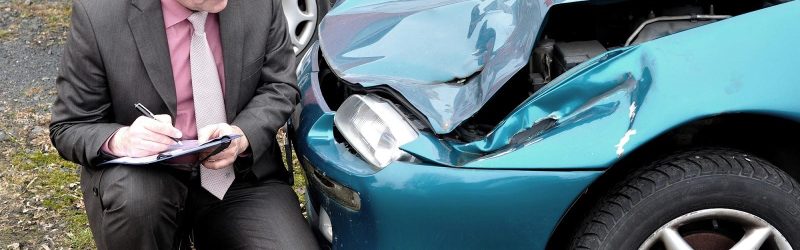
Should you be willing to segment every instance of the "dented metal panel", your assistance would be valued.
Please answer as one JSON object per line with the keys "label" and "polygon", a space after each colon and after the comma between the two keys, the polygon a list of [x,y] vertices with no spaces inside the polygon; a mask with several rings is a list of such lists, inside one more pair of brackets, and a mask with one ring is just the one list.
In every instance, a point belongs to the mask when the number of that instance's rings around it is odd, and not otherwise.
{"label": "dented metal panel", "polygon": [[[517,108],[483,140],[465,144],[449,142],[437,144],[413,142],[402,148],[420,157],[447,165],[481,168],[573,169],[593,169],[606,168],[639,146],[670,129],[695,120],[726,113],[753,113],[775,115],[800,122],[800,97],[800,71],[795,69],[800,63],[800,50],[792,46],[800,43],[800,26],[786,24],[800,22],[800,2],[789,2],[634,46],[611,51],[564,74],[535,94]],[[543,133],[510,145],[511,138],[546,119],[556,119],[556,125]],[[442,157],[441,152],[460,157]],[[460,152],[468,153],[466,159]]]}
{"label": "dented metal panel", "polygon": [[476,0],[418,0],[406,1],[384,0],[349,0],[338,3],[327,15],[320,24],[320,47],[325,59],[336,74],[345,80],[365,86],[390,85],[427,117],[435,133],[447,133],[478,111],[495,92],[515,73],[526,64],[546,12],[550,6],[565,1],[537,0],[486,1]]}

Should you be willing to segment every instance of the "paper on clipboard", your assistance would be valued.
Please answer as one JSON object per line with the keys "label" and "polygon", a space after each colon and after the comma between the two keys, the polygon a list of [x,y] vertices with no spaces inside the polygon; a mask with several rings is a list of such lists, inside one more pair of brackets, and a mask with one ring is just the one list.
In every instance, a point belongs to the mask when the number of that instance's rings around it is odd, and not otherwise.
{"label": "paper on clipboard", "polygon": [[173,144],[165,151],[155,155],[140,157],[123,157],[101,163],[99,166],[110,164],[140,165],[144,165],[163,161],[182,156],[200,152],[205,149],[213,147],[222,144],[229,143],[234,139],[241,137],[241,135],[235,134],[224,136],[214,139],[200,145],[197,140],[185,140],[181,141],[181,144]]}

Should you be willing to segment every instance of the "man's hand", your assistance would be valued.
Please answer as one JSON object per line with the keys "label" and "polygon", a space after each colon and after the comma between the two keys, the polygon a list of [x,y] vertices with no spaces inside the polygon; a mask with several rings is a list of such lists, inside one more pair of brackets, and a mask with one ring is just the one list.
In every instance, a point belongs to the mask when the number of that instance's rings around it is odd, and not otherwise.
{"label": "man's hand", "polygon": [[[249,143],[242,130],[238,127],[223,123],[206,126],[198,130],[198,142],[203,143],[211,139],[217,138],[221,136],[233,134],[238,134],[242,135],[240,138],[234,139],[226,149],[210,157],[202,163],[203,166],[210,169],[219,169],[230,166],[236,160],[237,156],[243,152],[249,147]],[[200,154],[201,159],[209,155],[213,149],[211,149]]]}
{"label": "man's hand", "polygon": [[131,126],[119,129],[112,137],[109,142],[108,146],[112,154],[118,156],[122,156],[139,157],[152,155],[166,150],[170,145],[176,143],[169,137],[176,138],[182,138],[181,131],[173,127],[170,115],[155,115],[153,119],[141,116],[135,120]]}

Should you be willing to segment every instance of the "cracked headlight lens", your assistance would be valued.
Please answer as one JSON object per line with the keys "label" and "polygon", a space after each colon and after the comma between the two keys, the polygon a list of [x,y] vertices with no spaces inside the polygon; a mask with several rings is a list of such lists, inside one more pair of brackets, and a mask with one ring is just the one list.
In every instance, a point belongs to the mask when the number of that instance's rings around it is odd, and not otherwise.
{"label": "cracked headlight lens", "polygon": [[418,135],[416,130],[400,113],[393,105],[382,99],[370,96],[360,95],[352,95],[343,102],[334,117],[334,123],[339,131],[351,146],[367,161],[377,168],[381,169],[396,159],[403,157],[406,153],[398,148],[403,145],[416,139]]}

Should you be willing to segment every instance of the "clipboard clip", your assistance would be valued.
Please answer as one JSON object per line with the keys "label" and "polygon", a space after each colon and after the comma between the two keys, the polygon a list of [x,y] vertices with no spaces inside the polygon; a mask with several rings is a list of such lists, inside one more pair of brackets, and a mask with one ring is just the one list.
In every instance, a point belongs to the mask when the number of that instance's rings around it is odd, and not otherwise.
{"label": "clipboard clip", "polygon": [[156,160],[161,160],[172,157],[172,155],[170,154],[165,153],[162,153],[158,154],[156,158],[158,159]]}
{"label": "clipboard clip", "polygon": [[[198,162],[202,162],[206,160],[210,157],[219,153],[225,149],[229,146],[232,140],[229,135],[225,135],[223,136],[208,142],[205,143],[207,143],[215,141],[221,141],[221,143],[215,147],[213,151],[207,156]],[[173,157],[173,155],[168,153],[159,153],[156,158],[157,160],[161,160],[171,158]]]}
{"label": "clipboard clip", "polygon": [[210,154],[198,161],[198,163],[200,163],[217,154],[221,152],[226,149],[230,144],[232,140],[229,135],[226,135],[216,139],[223,142],[218,145],[214,149]]}

